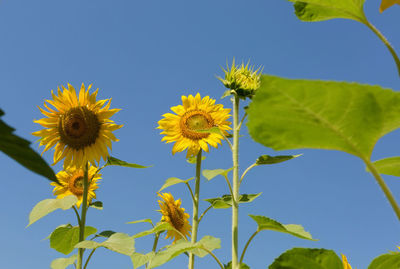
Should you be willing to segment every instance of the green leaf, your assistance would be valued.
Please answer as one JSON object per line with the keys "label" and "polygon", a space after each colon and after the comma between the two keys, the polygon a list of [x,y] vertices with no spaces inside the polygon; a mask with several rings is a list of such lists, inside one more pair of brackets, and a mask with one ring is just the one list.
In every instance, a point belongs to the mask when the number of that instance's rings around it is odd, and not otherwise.
{"label": "green leaf", "polygon": [[74,264],[78,257],[78,255],[76,254],[73,255],[67,258],[59,258],[52,261],[51,265],[51,269],[64,269],[68,267],[70,265]]}
{"label": "green leaf", "polygon": [[160,266],[181,254],[185,252],[193,252],[204,256],[208,253],[203,250],[206,254],[202,252],[198,252],[194,251],[204,248],[208,249],[210,251],[215,248],[220,248],[220,240],[216,238],[209,236],[205,236],[199,241],[194,244],[185,240],[179,240],[174,244],[167,246],[165,250],[157,253],[151,261],[149,268],[154,268]]}
{"label": "green leaf", "polygon": [[173,185],[181,183],[187,183],[195,178],[193,177],[186,180],[184,180],[174,177],[170,177],[172,178],[168,178],[158,192],[160,192],[164,189]]}
{"label": "green leaf", "polygon": [[153,234],[169,230],[174,230],[174,228],[169,223],[165,222],[160,222],[162,223],[157,223],[157,225],[153,228],[152,229],[141,232],[133,236],[133,238],[137,238],[149,235],[149,234]]}
{"label": "green leaf", "polygon": [[[79,241],[79,226],[73,226],[70,224],[66,224],[68,225],[63,225],[58,227],[51,233],[50,238],[50,247],[66,255],[70,253],[74,248],[74,247]],[[84,238],[97,232],[96,228],[90,226],[86,226],[85,231]]]}
{"label": "green leaf", "polygon": [[219,175],[221,175],[225,177],[227,177],[228,173],[234,168],[230,168],[225,170],[224,169],[220,169],[208,170],[206,169],[202,171],[203,176],[209,180],[210,180]]}
{"label": "green leaf", "polygon": [[209,254],[208,252],[200,248],[204,248],[211,252],[212,251],[215,249],[217,249],[221,248],[221,240],[218,238],[217,238],[210,236],[204,236],[202,239],[194,244],[198,247],[188,251],[190,252],[196,255],[196,256],[203,257]]}
{"label": "green leaf", "polygon": [[[391,157],[383,159],[373,162],[373,163],[375,167],[380,174],[384,174],[389,175],[400,177],[400,157]],[[368,167],[366,170],[369,172]]]}
{"label": "green leaf", "polygon": [[256,160],[256,164],[259,165],[275,164],[287,161],[298,157],[302,155],[303,154],[300,154],[296,155],[283,155],[277,156],[263,155],[257,158],[259,159]]}
{"label": "green leaf", "polygon": [[350,19],[365,23],[367,20],[364,14],[363,9],[363,5],[365,0],[303,0],[299,1],[293,0],[288,1],[295,2],[294,6],[296,15],[300,20],[307,21],[321,21],[338,18]]}
{"label": "green leaf", "polygon": [[362,85],[355,83],[287,79],[266,75],[262,75],[261,85],[247,111],[249,116],[248,126],[250,134],[254,140],[275,150],[299,149],[310,148],[336,150],[344,151],[364,159],[369,159],[377,140],[386,134],[400,127],[400,93],[377,86]]}
{"label": "green leaf", "polygon": [[[229,263],[224,265],[224,269],[232,269],[232,262],[230,261]],[[243,263],[240,264],[240,269],[249,269],[251,268],[247,265]]]}
{"label": "green leaf", "polygon": [[155,252],[152,251],[152,252],[145,254],[138,253],[136,252],[131,255],[131,259],[134,267],[134,269],[139,268],[139,267],[144,265],[148,262],[155,256]]}
{"label": "green leaf", "polygon": [[[223,195],[222,197],[205,199],[203,200],[208,202],[216,209],[220,209],[231,208],[232,206],[232,199],[231,195]],[[239,203],[247,203],[251,202],[263,193],[259,193],[257,194],[245,194],[239,195]]]}
{"label": "green leaf", "polygon": [[[39,154],[30,147],[30,142],[14,134],[15,129],[9,126],[4,122],[0,119],[0,150],[11,158],[13,159],[26,168],[36,173],[45,177],[50,180],[58,183],[57,177],[52,169]],[[5,114],[0,108],[0,117],[1,117]]]}
{"label": "green leaf", "polygon": [[274,220],[264,216],[254,215],[249,215],[258,225],[257,231],[268,230],[279,231],[277,232],[287,233],[292,235],[303,239],[312,240],[316,241],[316,240],[312,238],[311,234],[305,231],[303,227],[301,225],[291,224],[287,224],[285,225],[278,222]]}
{"label": "green leaf", "polygon": [[[190,157],[186,160],[186,161],[191,164],[196,164],[197,160],[197,156],[192,156]],[[201,159],[202,161],[206,159],[206,156],[202,156]]]}
{"label": "green leaf", "polygon": [[138,220],[125,223],[128,224],[133,224],[146,222],[151,224],[152,226],[153,224],[151,219],[141,219],[143,220]]}
{"label": "green leaf", "polygon": [[280,269],[284,268],[287,269],[344,269],[341,261],[334,251],[330,250],[322,249],[296,248],[293,248],[280,255],[268,268],[271,269]]}
{"label": "green leaf", "polygon": [[368,267],[368,269],[383,269],[396,268],[400,268],[400,252],[392,252],[390,253],[381,255],[374,259]]}
{"label": "green leaf", "polygon": [[114,233],[105,241],[101,243],[94,241],[83,241],[75,245],[75,248],[81,248],[92,249],[100,247],[104,247],[112,251],[129,256],[131,256],[135,250],[134,245],[134,241],[133,237],[123,233]]}
{"label": "green leaf", "polygon": [[153,166],[144,166],[132,163],[129,163],[118,159],[110,156],[110,157],[107,158],[107,162],[104,166],[104,167],[112,165],[127,167],[134,168],[148,168]]}
{"label": "green leaf", "polygon": [[30,213],[29,218],[29,223],[27,227],[48,214],[58,209],[66,210],[71,208],[78,201],[77,197],[73,195],[69,195],[61,199],[46,199],[41,201],[37,204],[34,207]]}
{"label": "green leaf", "polygon": [[103,203],[100,201],[96,201],[92,203],[91,202],[89,206],[99,210],[103,210]]}
{"label": "green leaf", "polygon": [[107,231],[102,231],[102,232],[96,235],[96,237],[104,237],[108,238],[112,235],[116,233],[117,232],[115,232],[111,230],[105,230]]}

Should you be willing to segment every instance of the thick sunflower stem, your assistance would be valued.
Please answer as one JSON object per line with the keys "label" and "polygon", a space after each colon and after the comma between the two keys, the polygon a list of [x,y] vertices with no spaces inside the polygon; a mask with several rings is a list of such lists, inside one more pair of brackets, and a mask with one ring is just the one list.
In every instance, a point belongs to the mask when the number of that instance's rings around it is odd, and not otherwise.
{"label": "thick sunflower stem", "polygon": [[233,145],[232,149],[233,167],[233,186],[232,209],[232,269],[239,269],[238,258],[238,215],[239,207],[238,203],[239,191],[239,163],[238,159],[239,145],[239,132],[240,128],[239,123],[239,98],[236,94],[232,97],[233,107]]}
{"label": "thick sunflower stem", "polygon": [[[201,163],[202,159],[202,151],[201,148],[198,154],[197,153],[196,166],[195,188],[195,190],[193,202],[193,207],[192,226],[191,239],[191,243],[196,243],[197,239],[197,234],[199,221],[198,212],[199,204],[200,182]],[[189,259],[188,268],[190,269],[194,269],[194,262],[195,258],[193,253],[189,253]]]}
{"label": "thick sunflower stem", "polygon": [[[88,163],[86,163],[84,168],[83,189],[83,196],[81,216],[81,220],[79,224],[79,229],[80,227],[79,234],[79,242],[83,241],[84,239],[84,235],[86,218],[87,208],[88,190],[89,186],[88,173]],[[84,248],[79,248],[78,251],[78,256],[76,269],[82,269]]]}

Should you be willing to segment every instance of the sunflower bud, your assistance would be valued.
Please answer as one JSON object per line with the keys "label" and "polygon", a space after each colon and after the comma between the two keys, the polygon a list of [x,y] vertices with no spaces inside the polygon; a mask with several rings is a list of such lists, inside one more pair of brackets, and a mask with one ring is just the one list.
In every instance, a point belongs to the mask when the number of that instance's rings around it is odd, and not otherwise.
{"label": "sunflower bud", "polygon": [[252,98],[258,88],[260,87],[261,67],[260,67],[254,71],[254,66],[249,66],[248,62],[245,66],[244,63],[238,66],[235,65],[235,60],[233,60],[231,67],[227,66],[227,70],[223,69],[225,75],[224,79],[220,77],[217,78],[223,83],[225,87],[236,92],[236,93],[240,98],[244,99],[247,97]]}

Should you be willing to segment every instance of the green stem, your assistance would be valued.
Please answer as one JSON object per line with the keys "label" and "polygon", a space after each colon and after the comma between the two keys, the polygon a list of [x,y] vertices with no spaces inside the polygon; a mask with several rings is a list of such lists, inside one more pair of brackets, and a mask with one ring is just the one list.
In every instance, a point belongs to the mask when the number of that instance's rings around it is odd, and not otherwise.
{"label": "green stem", "polygon": [[185,183],[188,188],[191,195],[191,196],[193,203],[195,199],[193,193],[193,192],[189,184],[190,183],[185,182]]}
{"label": "green stem", "polygon": [[220,261],[215,255],[215,254],[210,251],[209,250],[205,248],[200,248],[202,249],[209,253],[215,260],[217,262],[221,269],[224,269],[224,267],[222,263]]}
{"label": "green stem", "polygon": [[225,174],[224,177],[226,181],[230,191],[231,196],[233,197],[233,192],[232,187],[228,178]]}
{"label": "green stem", "polygon": [[[196,243],[197,239],[197,233],[199,221],[198,214],[199,201],[200,185],[201,160],[202,158],[202,150],[200,149],[198,155],[197,153],[196,166],[195,188],[195,190],[193,202],[193,207],[192,226],[191,239],[191,243]],[[195,258],[193,253],[189,253],[189,261],[188,268],[190,269],[194,269],[194,260]]]}
{"label": "green stem", "polygon": [[399,75],[400,77],[400,60],[394,49],[384,35],[372,24],[367,20],[365,19],[364,23],[368,28],[374,32],[385,45],[389,50],[391,54],[394,59],[398,70]]}
{"label": "green stem", "polygon": [[86,269],[89,262],[96,249],[97,248],[94,248],[89,255],[84,266],[84,269]]}
{"label": "green stem", "polygon": [[244,178],[248,171],[249,171],[254,167],[258,165],[255,163],[253,164],[246,169],[243,173],[241,177],[239,185],[240,184],[241,184]]}
{"label": "green stem", "polygon": [[381,176],[378,172],[376,168],[370,160],[364,159],[364,161],[370,172],[372,173],[385,195],[392,207],[399,220],[400,220],[400,208],[390,190]]}
{"label": "green stem", "polygon": [[210,205],[202,214],[199,218],[199,223],[200,223],[205,214],[212,208],[212,205]]}
{"label": "green stem", "polygon": [[253,239],[259,232],[259,230],[255,231],[257,232],[254,232],[247,242],[243,250],[242,254],[240,258],[240,265],[243,262],[244,256],[248,247],[250,243]]}
{"label": "green stem", "polygon": [[232,149],[233,167],[233,184],[232,207],[232,269],[239,269],[238,260],[238,213],[239,207],[238,203],[239,191],[239,164],[238,160],[239,144],[239,127],[240,129],[239,120],[239,98],[236,94],[232,97],[233,107],[233,145]]}
{"label": "green stem", "polygon": [[[84,176],[83,181],[84,185],[83,192],[83,199],[82,204],[81,219],[79,227],[80,228],[79,233],[79,239],[78,243],[84,240],[84,235],[86,218],[87,208],[87,200],[89,183],[88,180],[88,164],[87,162],[84,168]],[[79,247],[78,252],[77,269],[82,269],[83,255],[84,249]]]}
{"label": "green stem", "polygon": [[157,247],[158,242],[160,234],[161,233],[157,233],[155,236],[154,243],[153,244],[152,251],[155,252]]}
{"label": "green stem", "polygon": [[78,222],[79,227],[81,222],[79,214],[75,206],[75,205],[72,207],[76,215]]}

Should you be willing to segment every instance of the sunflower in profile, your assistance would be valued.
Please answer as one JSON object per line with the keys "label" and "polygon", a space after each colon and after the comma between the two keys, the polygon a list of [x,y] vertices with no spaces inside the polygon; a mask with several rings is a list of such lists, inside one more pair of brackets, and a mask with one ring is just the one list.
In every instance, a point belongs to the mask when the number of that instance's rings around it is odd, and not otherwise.
{"label": "sunflower in profile", "polygon": [[96,101],[98,90],[90,94],[91,84],[86,91],[83,83],[78,96],[73,86],[68,83],[68,89],[63,86],[61,91],[58,87],[58,96],[52,92],[53,100],[46,100],[43,105],[48,111],[38,107],[47,118],[33,121],[47,128],[33,133],[33,135],[40,137],[40,145],[45,145],[44,152],[55,146],[54,161],[53,165],[65,158],[64,163],[64,167],[74,166],[82,167],[88,162],[96,166],[95,161],[100,162],[101,156],[105,162],[109,154],[107,147],[112,150],[111,141],[119,141],[112,132],[122,127],[124,125],[117,125],[109,118],[121,109],[110,109],[111,99],[108,99]]}
{"label": "sunflower in profile", "polygon": [[[222,104],[215,104],[215,100],[208,97],[201,98],[198,92],[194,98],[192,95],[182,97],[182,105],[171,107],[171,110],[177,114],[168,113],[164,114],[162,119],[158,122],[159,126],[156,128],[164,130],[160,133],[166,135],[161,139],[167,143],[175,142],[172,149],[172,153],[180,152],[188,149],[186,158],[196,155],[200,149],[209,152],[208,144],[216,148],[223,138],[222,134],[227,135],[227,130],[230,130],[230,122],[226,120],[230,117],[230,109],[225,109]],[[216,132],[203,132],[213,127],[217,127],[220,133]]]}
{"label": "sunflower in profile", "polygon": [[[185,209],[180,207],[181,205],[181,200],[179,199],[175,201],[173,196],[169,193],[162,193],[164,194],[157,193],[163,200],[159,200],[158,202],[161,210],[159,210],[162,215],[161,222],[166,222],[172,225],[177,231],[173,230],[167,231],[166,239],[170,238],[174,239],[173,243],[182,238],[182,234],[185,238],[188,236],[190,237],[191,226],[188,220],[189,216],[186,212],[185,214]],[[179,231],[180,233],[176,232]]]}
{"label": "sunflower in profile", "polygon": [[[61,199],[69,195],[74,195],[78,198],[77,207],[79,208],[82,203],[83,199],[83,188],[84,172],[83,168],[69,167],[65,170],[63,170],[56,174],[58,180],[60,184],[53,182],[49,183],[53,186],[55,186],[53,191],[57,198],[57,199]],[[101,179],[101,174],[96,173],[97,168],[93,166],[89,166],[88,175],[89,182],[88,193],[88,205],[93,198],[96,198],[95,190],[98,189],[98,180]]]}

